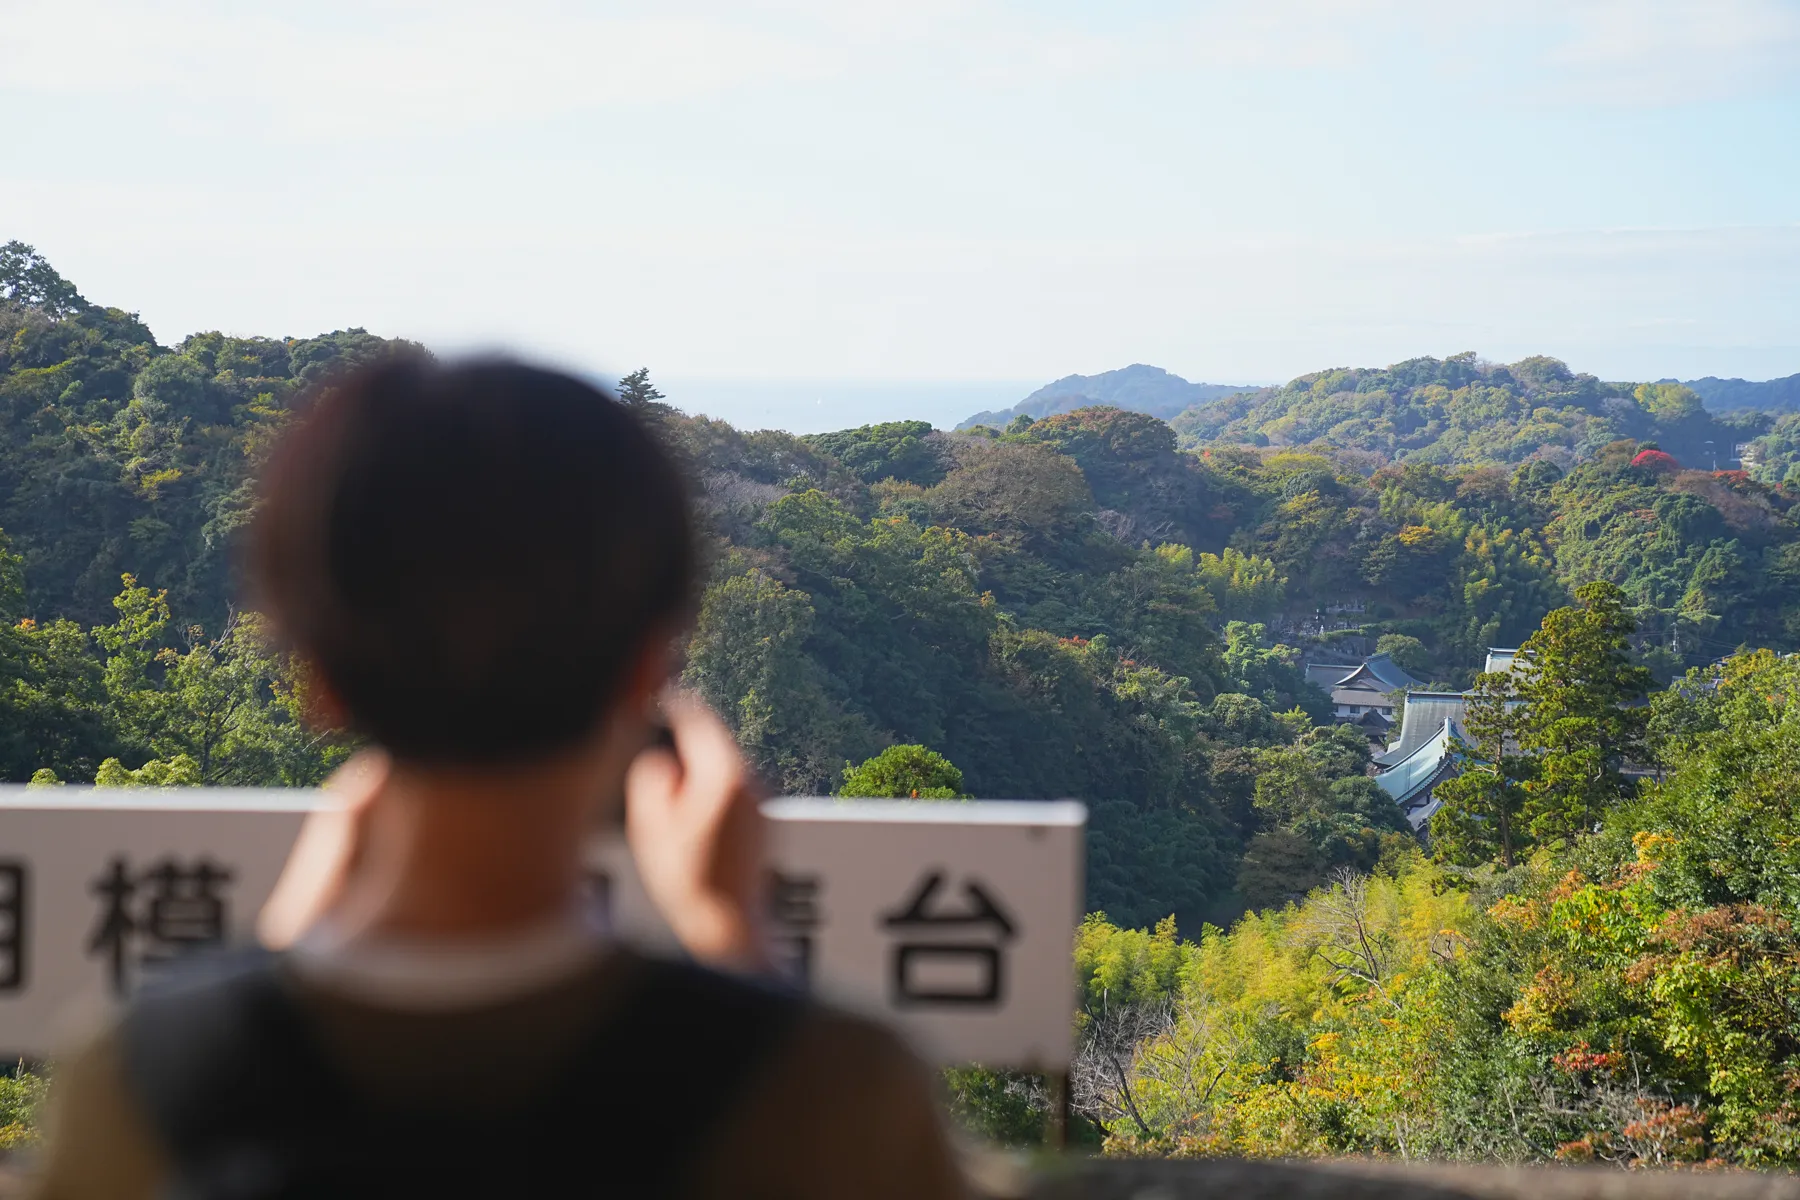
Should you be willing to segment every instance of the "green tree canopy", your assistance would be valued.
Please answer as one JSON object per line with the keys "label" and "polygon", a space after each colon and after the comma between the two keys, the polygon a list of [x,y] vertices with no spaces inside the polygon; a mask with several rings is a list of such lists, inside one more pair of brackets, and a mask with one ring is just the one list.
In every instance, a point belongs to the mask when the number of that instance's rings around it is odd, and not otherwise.
{"label": "green tree canopy", "polygon": [[88,308],[88,303],[67,280],[63,278],[35,248],[13,239],[0,246],[0,298],[34,308],[53,318],[65,317]]}
{"label": "green tree canopy", "polygon": [[963,773],[941,755],[921,745],[894,745],[856,766],[846,763],[837,796],[867,798],[963,799]]}
{"label": "green tree canopy", "polygon": [[1636,628],[1619,587],[1596,581],[1577,590],[1577,604],[1547,614],[1539,631],[1525,642],[1518,655],[1516,694],[1523,708],[1517,724],[1519,749],[1532,759],[1531,777],[1524,784],[1524,817],[1530,834],[1537,839],[1566,838],[1593,827],[1608,809],[1635,790],[1622,770],[1627,761],[1644,762],[1643,734],[1649,711],[1641,705],[1653,680],[1649,669],[1635,664],[1628,637]]}
{"label": "green tree canopy", "polygon": [[1378,653],[1386,654],[1398,665],[1410,672],[1417,674],[1429,672],[1431,665],[1430,652],[1423,642],[1415,636],[1403,634],[1384,634],[1378,638],[1376,648]]}

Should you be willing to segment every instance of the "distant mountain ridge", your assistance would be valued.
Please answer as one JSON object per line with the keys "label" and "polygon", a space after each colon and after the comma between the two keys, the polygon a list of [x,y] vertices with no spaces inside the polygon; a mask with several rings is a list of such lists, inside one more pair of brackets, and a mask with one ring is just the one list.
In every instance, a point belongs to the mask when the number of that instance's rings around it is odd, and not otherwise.
{"label": "distant mountain ridge", "polygon": [[1704,377],[1700,379],[1685,381],[1685,385],[1698,395],[1711,412],[1755,410],[1771,413],[1800,411],[1800,372],[1786,377],[1762,381],[1749,381],[1739,378]]}
{"label": "distant mountain ridge", "polygon": [[1445,464],[1506,465],[1548,455],[1562,470],[1622,438],[1654,442],[1686,465],[1712,464],[1720,447],[1730,447],[1761,432],[1760,419],[1747,412],[1713,413],[1696,393],[1680,383],[1605,382],[1547,356],[1533,356],[1508,364],[1484,361],[1471,351],[1441,359],[1421,357],[1383,367],[1342,368],[1302,375],[1289,383],[1194,406],[1169,422],[1187,449],[1222,443],[1270,447],[1297,447],[1320,444],[1372,454],[1385,461],[1413,458]]}
{"label": "distant mountain ridge", "polygon": [[[1162,368],[1140,363],[1090,376],[1072,374],[1041,387],[1010,408],[977,412],[956,425],[957,430],[980,426],[1004,426],[1022,414],[1037,419],[1091,405],[1106,405],[1171,420],[1195,406],[1266,390],[1262,385],[1228,385],[1191,382]],[[1710,376],[1686,381],[1663,379],[1661,383],[1680,382],[1698,395],[1710,412],[1719,414],[1755,410],[1773,414],[1800,412],[1800,372],[1790,376],[1762,381]],[[1309,383],[1318,376],[1302,376]]]}
{"label": "distant mountain ridge", "polygon": [[1022,414],[1036,419],[1093,405],[1104,405],[1143,413],[1167,420],[1193,406],[1254,389],[1255,385],[1227,385],[1190,382],[1159,367],[1135,364],[1093,376],[1070,375],[1043,386],[1009,409],[979,412],[959,423],[958,430],[981,425],[1004,426]]}

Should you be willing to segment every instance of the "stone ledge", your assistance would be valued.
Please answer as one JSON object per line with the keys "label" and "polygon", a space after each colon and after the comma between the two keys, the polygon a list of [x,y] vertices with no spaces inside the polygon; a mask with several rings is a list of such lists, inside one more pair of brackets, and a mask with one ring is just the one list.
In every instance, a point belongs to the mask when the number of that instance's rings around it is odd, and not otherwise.
{"label": "stone ledge", "polygon": [[1026,1193],[1033,1200],[1254,1200],[1506,1200],[1800,1200],[1800,1176],[1738,1171],[1627,1171],[1598,1167],[1528,1167],[1340,1161],[1309,1163],[1234,1160],[1162,1161],[1140,1160],[1089,1160],[1046,1169]]}

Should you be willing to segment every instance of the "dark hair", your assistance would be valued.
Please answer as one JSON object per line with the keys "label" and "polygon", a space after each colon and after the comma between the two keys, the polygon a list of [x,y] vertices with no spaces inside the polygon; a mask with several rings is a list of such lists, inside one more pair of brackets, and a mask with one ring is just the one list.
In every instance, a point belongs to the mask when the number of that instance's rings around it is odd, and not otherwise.
{"label": "dark hair", "polygon": [[595,387],[565,375],[502,360],[444,366],[421,356],[390,360],[329,384],[271,456],[251,545],[251,573],[274,624],[345,705],[352,727],[406,760],[499,764],[569,747],[591,732],[649,637],[670,632],[685,614],[695,574],[693,536],[683,481],[671,458],[632,414]]}

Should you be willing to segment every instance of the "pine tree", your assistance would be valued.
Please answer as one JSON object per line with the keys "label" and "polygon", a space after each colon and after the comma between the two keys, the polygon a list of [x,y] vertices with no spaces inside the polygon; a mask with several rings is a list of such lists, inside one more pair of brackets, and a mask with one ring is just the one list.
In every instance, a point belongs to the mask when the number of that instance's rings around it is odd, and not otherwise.
{"label": "pine tree", "polygon": [[1518,697],[1524,704],[1519,723],[1519,749],[1533,758],[1532,778],[1525,782],[1524,815],[1530,835],[1539,840],[1566,838],[1593,828],[1604,812],[1632,791],[1634,785],[1621,769],[1634,755],[1641,761],[1648,708],[1641,706],[1652,682],[1650,669],[1632,663],[1628,636],[1636,629],[1622,591],[1612,583],[1592,582],[1577,590],[1577,605],[1553,610],[1519,651]]}
{"label": "pine tree", "polygon": [[647,367],[640,367],[621,378],[615,390],[618,400],[627,407],[635,410],[668,409],[667,405],[660,403],[665,395],[651,382]]}
{"label": "pine tree", "polygon": [[1510,869],[1527,840],[1520,819],[1525,793],[1520,781],[1531,772],[1531,760],[1516,753],[1519,715],[1513,676],[1504,672],[1478,675],[1467,706],[1464,727],[1470,738],[1459,747],[1464,761],[1461,774],[1438,785],[1433,794],[1443,805],[1432,817],[1430,828],[1434,856],[1459,865],[1473,866],[1495,860]]}
{"label": "pine tree", "polygon": [[615,391],[616,398],[653,432],[667,433],[670,419],[675,415],[675,409],[664,401],[664,395],[652,382],[647,368],[640,367],[620,379]]}

